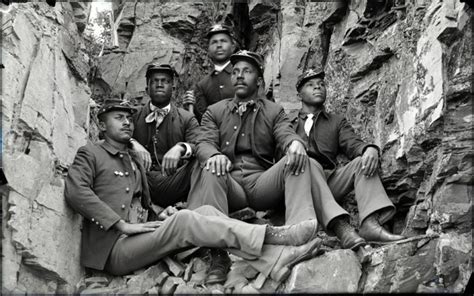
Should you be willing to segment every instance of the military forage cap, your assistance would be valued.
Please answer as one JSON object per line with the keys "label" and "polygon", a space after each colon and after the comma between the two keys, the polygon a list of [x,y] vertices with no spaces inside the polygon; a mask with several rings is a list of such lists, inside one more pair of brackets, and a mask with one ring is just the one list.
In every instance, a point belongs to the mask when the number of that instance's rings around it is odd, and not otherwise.
{"label": "military forage cap", "polygon": [[119,99],[115,98],[113,99],[107,99],[99,110],[97,116],[99,117],[104,114],[111,111],[116,110],[120,110],[127,111],[133,114],[136,110],[128,101],[123,101]]}
{"label": "military forage cap", "polygon": [[229,35],[232,39],[233,37],[233,36],[231,28],[228,26],[220,24],[216,24],[212,26],[206,35],[206,39],[207,37],[209,39],[212,35],[220,33],[223,33]]}
{"label": "military forage cap", "polygon": [[178,76],[178,75],[174,68],[168,64],[160,64],[152,63],[148,65],[146,72],[146,78],[148,79],[152,72],[162,72],[167,73],[172,76],[170,77]]}
{"label": "military forage cap", "polygon": [[263,63],[263,58],[260,54],[253,52],[245,50],[241,50],[236,53],[232,55],[231,54],[230,60],[233,65],[234,65],[239,61],[243,60],[252,63],[259,70],[261,75],[263,75],[264,70]]}
{"label": "military forage cap", "polygon": [[323,79],[324,79],[325,74],[323,70],[321,69],[309,69],[301,74],[300,76],[299,74],[296,84],[296,88],[299,92],[300,87],[307,81],[312,78],[319,77]]}

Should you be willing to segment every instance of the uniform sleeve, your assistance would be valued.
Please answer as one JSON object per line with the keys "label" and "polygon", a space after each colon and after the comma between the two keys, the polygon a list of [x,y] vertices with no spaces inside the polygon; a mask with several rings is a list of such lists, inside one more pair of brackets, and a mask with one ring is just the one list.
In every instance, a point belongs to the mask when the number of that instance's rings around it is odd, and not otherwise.
{"label": "uniform sleeve", "polygon": [[282,108],[276,118],[273,127],[273,131],[277,144],[277,148],[278,146],[280,151],[281,149],[281,153],[285,153],[289,145],[295,140],[301,142],[307,150],[307,145],[301,137],[297,135],[293,128],[289,119],[283,108]]}
{"label": "uniform sleeve", "polygon": [[86,147],[81,147],[78,151],[73,163],[69,169],[65,185],[65,198],[67,202],[73,209],[79,213],[86,219],[98,224],[98,226],[102,226],[106,230],[110,229],[113,225],[121,219],[121,217],[97,196],[92,189],[96,172],[95,167],[96,160],[94,154]]}
{"label": "uniform sleeve", "polygon": [[199,134],[197,140],[196,153],[199,163],[203,164],[211,157],[218,154],[222,154],[219,149],[220,141],[219,132],[219,128],[211,111],[208,109],[204,114],[202,118],[201,126],[199,130]]}
{"label": "uniform sleeve", "polygon": [[370,144],[366,143],[357,135],[352,127],[345,118],[342,118],[339,125],[339,145],[345,155],[352,160],[357,157],[362,155],[368,147],[373,147],[377,149],[380,154],[380,150],[378,146],[374,144]]}

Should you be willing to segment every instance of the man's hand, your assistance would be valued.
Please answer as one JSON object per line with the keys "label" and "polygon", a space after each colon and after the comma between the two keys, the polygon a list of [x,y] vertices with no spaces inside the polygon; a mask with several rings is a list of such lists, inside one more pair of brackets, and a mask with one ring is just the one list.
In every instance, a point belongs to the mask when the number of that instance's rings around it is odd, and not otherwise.
{"label": "man's hand", "polygon": [[152,232],[160,226],[161,226],[163,222],[161,221],[154,221],[150,222],[133,224],[125,222],[124,220],[121,220],[115,224],[114,227],[122,233],[127,235],[131,235],[148,232]]}
{"label": "man's hand", "polygon": [[148,171],[151,167],[152,162],[150,153],[148,152],[146,148],[141,145],[138,141],[134,140],[131,141],[132,149],[138,156],[142,161],[144,168]]}
{"label": "man's hand", "polygon": [[362,157],[362,172],[366,177],[370,177],[374,175],[377,170],[378,166],[379,157],[378,156],[378,151],[376,148],[372,147],[367,147]]}
{"label": "man's hand", "polygon": [[165,175],[169,176],[173,175],[176,171],[179,162],[182,156],[185,152],[185,148],[178,144],[177,144],[171,148],[163,157],[162,164],[161,169],[162,167],[162,174]]}
{"label": "man's hand", "polygon": [[195,99],[194,92],[193,90],[189,90],[185,92],[184,97],[182,101],[183,106],[186,110],[190,111],[190,106],[195,104]]}
{"label": "man's hand", "polygon": [[298,141],[294,140],[290,145],[287,151],[287,157],[288,159],[285,165],[289,166],[290,171],[295,175],[299,175],[299,174],[304,172],[305,166],[308,159],[308,157],[304,147],[302,143]]}
{"label": "man's hand", "polygon": [[216,173],[218,177],[219,176],[221,175],[225,175],[226,172],[230,172],[232,165],[231,161],[228,158],[228,157],[222,154],[221,154],[210,157],[207,161],[206,166],[206,170],[207,170],[211,169],[211,173]]}
{"label": "man's hand", "polygon": [[166,208],[158,214],[158,220],[163,221],[170,217],[176,213],[178,212],[178,208],[177,210],[174,206],[169,206]]}

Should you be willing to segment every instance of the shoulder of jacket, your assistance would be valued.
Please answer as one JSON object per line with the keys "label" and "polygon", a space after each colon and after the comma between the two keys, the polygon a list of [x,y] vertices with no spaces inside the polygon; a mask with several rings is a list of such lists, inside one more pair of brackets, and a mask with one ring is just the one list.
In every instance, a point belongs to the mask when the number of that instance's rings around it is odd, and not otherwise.
{"label": "shoulder of jacket", "polygon": [[212,106],[208,106],[208,109],[214,112],[215,111],[220,111],[230,104],[233,99],[234,98],[228,98],[224,99],[211,105]]}

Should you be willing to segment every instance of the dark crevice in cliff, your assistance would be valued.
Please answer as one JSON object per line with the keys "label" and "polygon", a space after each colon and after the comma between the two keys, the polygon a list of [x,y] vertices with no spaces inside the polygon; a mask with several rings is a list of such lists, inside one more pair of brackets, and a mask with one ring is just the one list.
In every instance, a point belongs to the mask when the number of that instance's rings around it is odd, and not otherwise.
{"label": "dark crevice in cliff", "polygon": [[320,25],[321,37],[320,41],[322,53],[322,57],[320,60],[321,65],[320,66],[324,69],[326,65],[329,54],[330,46],[331,34],[332,36],[334,26],[341,21],[346,14],[348,7],[348,2],[344,0],[336,2],[336,8],[332,14]]}
{"label": "dark crevice in cliff", "polygon": [[252,23],[250,19],[249,13],[248,0],[232,0],[232,12],[234,27],[235,36],[240,47],[244,49],[249,49],[252,40],[252,36],[253,28]]}

